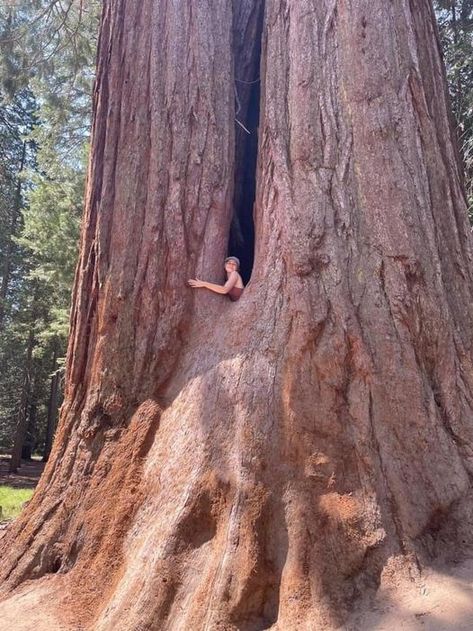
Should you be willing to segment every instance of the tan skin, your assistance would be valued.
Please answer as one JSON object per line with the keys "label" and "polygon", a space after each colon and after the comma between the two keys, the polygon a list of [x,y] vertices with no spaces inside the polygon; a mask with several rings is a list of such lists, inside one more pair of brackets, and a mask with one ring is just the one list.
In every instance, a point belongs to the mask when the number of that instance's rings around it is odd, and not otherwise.
{"label": "tan skin", "polygon": [[238,271],[238,267],[235,261],[227,261],[225,264],[225,270],[227,274],[227,282],[223,285],[219,285],[197,279],[192,279],[188,281],[189,285],[194,288],[205,288],[219,294],[228,294],[233,287],[244,289],[244,285],[241,277]]}

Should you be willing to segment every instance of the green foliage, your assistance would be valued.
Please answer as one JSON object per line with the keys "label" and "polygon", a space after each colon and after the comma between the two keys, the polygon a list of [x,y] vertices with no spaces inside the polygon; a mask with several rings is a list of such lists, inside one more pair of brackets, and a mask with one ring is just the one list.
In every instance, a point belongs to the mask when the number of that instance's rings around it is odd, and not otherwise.
{"label": "green foliage", "polygon": [[23,88],[12,99],[0,94],[0,290],[0,364],[3,368],[0,374],[0,446],[11,443],[13,428],[13,421],[17,419],[18,408],[24,377],[24,360],[25,336],[22,327],[22,317],[25,311],[24,299],[27,295],[28,290],[25,278],[31,266],[24,249],[17,241],[23,226],[22,208],[25,202],[25,193],[28,185],[24,177],[28,168],[33,168],[35,163],[35,153],[34,144],[26,141],[26,136],[32,129],[36,121],[36,102],[30,90]]}
{"label": "green foliage", "polygon": [[25,340],[16,335],[12,337],[10,326],[7,329],[0,332],[0,363],[2,367],[2,372],[0,378],[0,451],[5,452],[10,449],[13,441],[14,427],[18,412],[18,406],[21,396],[24,361],[23,355],[18,355],[18,351],[23,349]]}
{"label": "green foliage", "polygon": [[0,486],[0,499],[1,515],[2,519],[12,519],[16,517],[21,513],[24,503],[30,500],[33,494],[33,489],[27,488],[16,488],[9,486]]}
{"label": "green foliage", "polygon": [[458,137],[465,164],[465,182],[470,211],[470,217],[473,223],[473,63],[473,0],[437,0],[436,5],[439,28],[447,71],[448,83],[455,117],[458,127]]}
{"label": "green foliage", "polygon": [[[0,447],[7,449],[11,447],[19,414],[28,415],[28,440],[35,449],[41,449],[44,443],[52,374],[61,369],[67,341],[70,297],[76,259],[80,219],[83,201],[90,121],[92,83],[100,2],[75,0],[18,0],[0,7],[0,107],[0,156],[0,227],[0,282],[6,287],[0,319],[0,364],[5,368],[0,373]],[[25,160],[21,161],[22,149],[26,147]],[[26,392],[26,406],[21,404]]]}
{"label": "green foliage", "polygon": [[0,270],[2,277],[2,288],[0,292],[0,324],[3,319],[4,311],[7,307],[6,300],[6,289],[4,285],[5,275],[12,283],[21,271],[21,254],[14,240],[21,230],[21,207],[23,206],[25,185],[23,178],[26,168],[34,166],[34,144],[25,140],[26,135],[31,132],[36,121],[36,104],[33,96],[29,90],[22,90],[13,99],[7,100],[0,95]]}
{"label": "green foliage", "polygon": [[31,176],[32,189],[28,197],[28,204],[23,213],[24,226],[18,243],[28,251],[33,264],[28,279],[35,279],[47,295],[49,306],[49,317],[38,337],[45,340],[59,336],[64,347],[67,336],[70,292],[74,275],[84,184],[84,171],[65,167],[60,175],[53,179],[35,174]]}
{"label": "green foliage", "polygon": [[0,64],[2,84],[11,95],[29,84],[32,77],[36,77],[48,84],[51,95],[51,101],[55,101],[58,108],[68,105],[67,97],[79,86],[84,77],[86,86],[93,76],[93,67],[92,63],[95,53],[99,14],[101,3],[96,0],[17,0],[3,4],[0,10],[0,31],[2,35],[0,42],[1,59]]}

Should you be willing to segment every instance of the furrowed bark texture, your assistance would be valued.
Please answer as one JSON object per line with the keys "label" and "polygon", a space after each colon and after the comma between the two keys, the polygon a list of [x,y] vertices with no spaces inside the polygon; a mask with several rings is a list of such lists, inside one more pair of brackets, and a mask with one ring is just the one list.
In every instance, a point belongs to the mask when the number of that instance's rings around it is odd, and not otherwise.
{"label": "furrowed bark texture", "polygon": [[361,593],[376,586],[402,559],[422,563],[439,550],[437,539],[457,545],[471,528],[471,488],[473,433],[472,300],[471,243],[432,8],[429,1],[333,0],[267,0],[264,14],[256,210],[256,257],[251,281],[239,303],[185,287],[186,278],[196,275],[219,281],[232,212],[235,155],[234,50],[244,49],[245,30],[233,28],[241,16],[253,28],[262,4],[250,0],[194,3],[144,0],[140,3],[110,0],[105,7],[100,45],[93,145],[81,254],[74,298],[66,399],[53,452],[34,499],[2,540],[1,578],[6,599],[28,578],[37,578],[37,590],[56,595],[67,628],[80,624],[99,631],[147,629],[306,630],[338,628]]}

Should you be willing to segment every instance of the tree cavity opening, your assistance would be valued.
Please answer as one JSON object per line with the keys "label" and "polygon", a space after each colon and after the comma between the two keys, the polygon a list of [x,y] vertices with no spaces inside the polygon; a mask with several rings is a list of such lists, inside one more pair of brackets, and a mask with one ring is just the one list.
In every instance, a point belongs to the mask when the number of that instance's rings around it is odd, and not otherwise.
{"label": "tree cavity opening", "polygon": [[228,254],[239,257],[241,264],[240,272],[245,283],[249,281],[253,267],[255,242],[254,215],[254,206],[256,195],[256,181],[258,146],[258,131],[260,115],[261,84],[260,73],[264,11],[264,0],[255,0],[252,7],[248,10],[248,4],[239,0],[234,0],[234,15],[233,30],[234,52],[235,106],[235,158],[233,212],[228,245]]}

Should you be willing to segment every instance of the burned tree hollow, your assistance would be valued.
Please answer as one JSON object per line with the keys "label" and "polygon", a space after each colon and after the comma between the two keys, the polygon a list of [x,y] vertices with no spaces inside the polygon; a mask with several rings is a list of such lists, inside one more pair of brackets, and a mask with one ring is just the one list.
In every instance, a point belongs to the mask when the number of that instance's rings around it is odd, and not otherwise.
{"label": "burned tree hollow", "polygon": [[229,254],[236,256],[241,260],[241,273],[245,284],[249,281],[253,269],[255,234],[253,214],[256,192],[256,181],[261,89],[260,71],[264,10],[264,0],[254,3],[238,3],[234,8],[233,41],[234,49],[235,130],[235,158],[233,212],[228,245]]}

